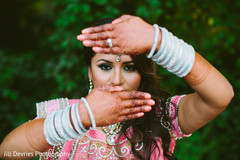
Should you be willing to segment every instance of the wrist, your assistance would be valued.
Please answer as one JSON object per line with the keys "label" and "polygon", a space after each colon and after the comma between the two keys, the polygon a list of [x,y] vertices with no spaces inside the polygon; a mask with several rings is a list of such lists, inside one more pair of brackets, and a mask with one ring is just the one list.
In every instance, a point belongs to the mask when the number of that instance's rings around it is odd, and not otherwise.
{"label": "wrist", "polygon": [[186,82],[191,86],[193,87],[194,86],[201,84],[208,76],[210,72],[210,71],[212,68],[211,64],[208,63],[202,56],[197,53],[195,53],[195,60],[192,68],[190,72],[184,77],[183,77]]}
{"label": "wrist", "polygon": [[155,28],[151,25],[150,24],[150,28],[148,32],[145,32],[145,34],[146,36],[142,38],[146,40],[147,40],[145,44],[148,44],[146,46],[147,50],[146,48],[146,53],[149,53],[151,50],[152,46],[154,42],[155,32]]}

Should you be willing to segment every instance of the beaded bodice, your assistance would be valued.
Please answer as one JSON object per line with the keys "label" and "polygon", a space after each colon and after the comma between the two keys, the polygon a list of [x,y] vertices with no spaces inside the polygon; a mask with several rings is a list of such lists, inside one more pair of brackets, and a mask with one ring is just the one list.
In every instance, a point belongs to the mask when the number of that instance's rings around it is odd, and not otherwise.
{"label": "beaded bodice", "polygon": [[[107,135],[101,131],[99,130],[90,130],[86,135],[80,138],[75,142],[72,153],[72,159],[131,159],[134,157],[131,153],[131,145],[124,135],[118,135],[114,138],[115,140],[115,144],[111,145],[108,144],[106,140],[107,139]],[[137,145],[135,146],[136,150],[141,150],[142,146],[143,145]]]}

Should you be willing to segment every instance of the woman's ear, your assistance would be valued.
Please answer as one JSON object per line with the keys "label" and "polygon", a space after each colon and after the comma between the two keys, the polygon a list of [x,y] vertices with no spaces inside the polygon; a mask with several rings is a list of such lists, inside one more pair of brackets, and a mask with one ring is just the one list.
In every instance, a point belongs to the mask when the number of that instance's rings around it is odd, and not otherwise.
{"label": "woman's ear", "polygon": [[91,67],[88,67],[88,78],[91,79],[92,79],[92,74]]}

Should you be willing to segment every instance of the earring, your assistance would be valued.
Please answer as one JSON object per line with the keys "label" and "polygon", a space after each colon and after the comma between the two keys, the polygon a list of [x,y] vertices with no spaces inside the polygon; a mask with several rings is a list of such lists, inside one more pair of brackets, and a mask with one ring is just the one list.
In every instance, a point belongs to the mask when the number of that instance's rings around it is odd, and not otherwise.
{"label": "earring", "polygon": [[92,79],[89,79],[89,89],[88,93],[90,93],[92,91],[93,87],[93,83]]}

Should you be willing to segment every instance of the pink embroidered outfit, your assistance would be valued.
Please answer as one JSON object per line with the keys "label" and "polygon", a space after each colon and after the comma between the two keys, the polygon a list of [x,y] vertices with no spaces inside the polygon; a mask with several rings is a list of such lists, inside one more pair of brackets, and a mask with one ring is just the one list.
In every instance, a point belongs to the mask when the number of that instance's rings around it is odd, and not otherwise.
{"label": "pink embroidered outfit", "polygon": [[[111,145],[107,144],[107,135],[103,131],[96,129],[90,129],[86,135],[82,136],[75,140],[65,142],[63,145],[57,146],[51,148],[46,152],[40,155],[40,159],[49,159],[47,160],[55,159],[64,160],[91,159],[89,160],[96,159],[136,159],[131,152],[131,144],[123,134],[120,138],[118,134],[115,138],[115,144]],[[53,100],[37,103],[37,118],[43,118],[52,112],[66,107],[75,103],[79,102],[81,101],[77,99],[73,100],[69,100],[67,98],[63,98],[59,99]],[[170,151],[174,151],[176,139],[191,135],[184,135],[181,130],[178,124],[178,120],[176,115],[177,111],[178,104],[182,96],[176,96],[171,99],[169,107],[169,115],[173,118],[172,122],[171,137],[170,147]],[[159,137],[157,141],[160,151],[156,148],[151,156],[151,160],[164,160],[163,152],[161,145],[161,140]],[[135,146],[137,151],[141,151],[143,144],[139,144]],[[130,136],[132,132],[132,128],[128,128],[127,135]]]}

